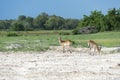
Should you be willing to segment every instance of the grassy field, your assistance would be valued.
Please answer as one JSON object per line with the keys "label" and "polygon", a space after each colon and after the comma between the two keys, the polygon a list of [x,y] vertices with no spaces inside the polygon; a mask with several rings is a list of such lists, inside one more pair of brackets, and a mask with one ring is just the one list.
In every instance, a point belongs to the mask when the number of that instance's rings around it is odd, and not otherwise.
{"label": "grassy field", "polygon": [[40,51],[49,49],[50,46],[57,46],[59,45],[58,40],[58,36],[60,36],[64,39],[69,39],[75,42],[75,44],[73,44],[73,47],[78,47],[82,46],[83,47],[87,47],[87,41],[91,39],[92,40],[94,40],[102,46],[111,47],[120,46],[120,35],[119,37],[120,32],[104,32],[93,34],[89,34],[73,35],[58,35],[63,32],[64,33],[69,33],[72,31],[28,31],[26,32],[13,32],[15,33],[19,35],[20,36],[5,36],[9,33],[12,33],[10,32],[0,32],[0,51]]}

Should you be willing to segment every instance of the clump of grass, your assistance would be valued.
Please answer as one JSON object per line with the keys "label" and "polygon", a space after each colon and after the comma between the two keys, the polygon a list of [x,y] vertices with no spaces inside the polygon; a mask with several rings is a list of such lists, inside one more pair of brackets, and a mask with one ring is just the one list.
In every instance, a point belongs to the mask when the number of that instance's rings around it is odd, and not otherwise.
{"label": "clump of grass", "polygon": [[14,37],[19,36],[17,33],[13,32],[10,32],[5,35],[8,37]]}

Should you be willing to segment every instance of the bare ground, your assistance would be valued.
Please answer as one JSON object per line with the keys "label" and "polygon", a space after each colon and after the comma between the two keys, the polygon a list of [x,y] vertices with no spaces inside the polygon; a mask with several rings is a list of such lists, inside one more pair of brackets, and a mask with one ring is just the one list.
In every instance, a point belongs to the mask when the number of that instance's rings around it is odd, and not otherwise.
{"label": "bare ground", "polygon": [[88,53],[88,49],[84,48],[77,48],[73,49],[73,53],[67,53],[69,52],[63,53],[62,52],[62,51],[57,48],[51,47],[55,50],[50,50],[43,52],[0,52],[0,80],[120,80],[120,55],[119,48],[106,48],[102,49],[102,53],[105,53],[100,55],[97,54],[94,56],[89,55]]}

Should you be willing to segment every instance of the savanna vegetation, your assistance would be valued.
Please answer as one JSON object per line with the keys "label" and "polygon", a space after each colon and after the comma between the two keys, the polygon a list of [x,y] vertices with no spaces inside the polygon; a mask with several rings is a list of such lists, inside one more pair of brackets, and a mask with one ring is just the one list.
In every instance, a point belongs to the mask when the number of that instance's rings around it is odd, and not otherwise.
{"label": "savanna vegetation", "polygon": [[120,35],[119,37],[120,32],[102,32],[94,34],[88,34],[74,35],[70,35],[71,33],[72,31],[71,30],[67,31],[69,34],[69,35],[60,35],[59,33],[63,32],[60,30],[55,31],[43,31],[39,32],[35,31],[29,31],[28,33],[26,32],[2,32],[0,36],[1,36],[0,39],[0,51],[39,51],[48,50],[50,46],[60,46],[59,42],[58,41],[58,37],[61,36],[63,40],[65,39],[69,39],[75,42],[74,43],[72,46],[73,47],[87,47],[87,41],[91,39],[99,43],[100,46],[109,47],[113,47],[120,46]]}
{"label": "savanna vegetation", "polygon": [[44,13],[39,14],[38,16],[34,18],[29,16],[22,15],[18,16],[18,19],[14,20],[16,19],[4,20],[0,20],[0,30],[15,31],[25,31],[42,30],[71,30],[75,29],[74,30],[89,26],[95,26],[97,30],[97,32],[110,31],[120,31],[120,9],[118,9],[112,8],[114,9],[109,9],[107,13],[108,14],[104,14],[100,11],[91,11],[91,14],[89,15],[83,15],[83,18],[81,19],[70,19],[72,18],[67,19],[60,16],[52,15],[47,15],[49,14],[42,12]]}
{"label": "savanna vegetation", "polygon": [[[73,41],[74,41],[73,47],[87,47],[87,43],[86,42],[91,39],[97,42],[102,46],[110,47],[119,46],[120,46],[120,35],[119,37],[120,31],[120,9],[116,9],[114,8],[109,10],[108,10],[107,14],[102,14],[102,12],[100,11],[91,11],[91,14],[89,15],[84,15],[82,19],[67,19],[59,16],[53,15],[48,15],[47,13],[43,13],[34,18],[29,16],[22,15],[18,16],[18,19],[2,20],[0,20],[0,51],[40,51],[49,49],[50,46],[56,46],[60,45],[58,41],[58,37],[61,36],[63,40],[64,39],[69,39]],[[80,34],[76,31],[78,31],[84,27],[89,27],[87,26],[92,27],[94,26],[97,30],[94,32],[98,32],[100,33],[90,34]],[[80,35],[75,35],[75,34],[79,34]]]}

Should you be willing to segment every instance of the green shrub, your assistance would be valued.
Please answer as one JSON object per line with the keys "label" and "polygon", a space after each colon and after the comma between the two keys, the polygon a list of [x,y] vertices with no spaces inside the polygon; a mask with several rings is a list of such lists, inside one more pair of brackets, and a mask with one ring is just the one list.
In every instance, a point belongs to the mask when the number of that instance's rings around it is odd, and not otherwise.
{"label": "green shrub", "polygon": [[6,36],[10,37],[14,36],[18,36],[18,34],[14,32],[10,33],[6,33],[8,34]]}
{"label": "green shrub", "polygon": [[60,32],[59,35],[70,35],[70,33],[66,32]]}
{"label": "green shrub", "polygon": [[78,30],[76,29],[72,31],[73,36],[74,35],[78,34]]}

